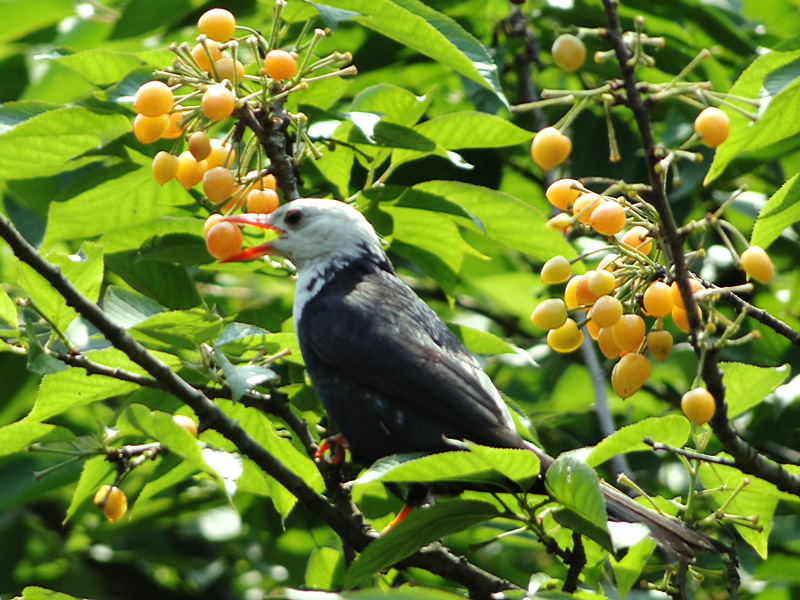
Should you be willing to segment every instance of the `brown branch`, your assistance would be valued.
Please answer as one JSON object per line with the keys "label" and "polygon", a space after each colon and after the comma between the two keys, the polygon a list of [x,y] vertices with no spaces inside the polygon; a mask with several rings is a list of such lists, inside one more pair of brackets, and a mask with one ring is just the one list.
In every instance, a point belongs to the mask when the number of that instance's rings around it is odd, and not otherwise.
{"label": "brown branch", "polygon": [[[5,216],[0,215],[0,235],[9,245],[16,256],[42,276],[65,300],[74,309],[103,334],[109,342],[141,367],[167,391],[188,405],[204,425],[217,431],[236,446],[239,451],[282,485],[310,512],[315,514],[336,532],[346,546],[361,552],[375,538],[359,514],[348,514],[319,495],[298,476],[248,434],[237,421],[229,418],[201,391],[191,386],[108,317],[99,306],[88,299],[63,275],[58,267],[48,262],[22,237]],[[405,560],[402,564],[423,568],[463,585],[476,597],[488,597],[490,593],[509,589],[511,584],[454,555],[445,548],[422,549]]]}
{"label": "brown branch", "polygon": [[682,448],[678,448],[667,444],[656,442],[651,437],[646,437],[642,439],[644,443],[652,447],[654,451],[665,451],[691,459],[709,463],[727,466],[736,467],[736,463],[728,458],[713,456],[696,452]]}
{"label": "brown branch", "polygon": [[[688,272],[683,249],[684,239],[677,226],[656,166],[658,162],[657,150],[650,123],[650,110],[640,92],[634,73],[635,65],[630,62],[631,54],[623,39],[618,14],[618,0],[603,0],[608,24],[607,39],[612,46],[621,70],[623,85],[627,95],[626,104],[633,114],[643,145],[650,187],[646,194],[647,199],[656,209],[661,219],[661,225],[656,232],[662,243],[668,264],[673,265],[674,273],[686,310],[690,328],[691,343],[697,354],[702,357],[701,344],[702,325],[697,312],[697,302],[689,285]],[[800,477],[789,474],[778,464],[766,459],[740,437],[729,421],[721,370],[717,364],[718,351],[708,351],[701,367],[706,387],[715,399],[716,410],[710,424],[726,452],[732,455],[737,467],[744,472],[758,477],[776,485],[781,490],[800,496]]]}
{"label": "brown branch", "polygon": [[729,290],[721,289],[719,295],[721,299],[729,304],[739,311],[746,311],[748,315],[787,339],[793,344],[800,345],[800,333],[793,329],[787,324],[772,315],[768,312],[753,305],[745,301],[736,294]]}

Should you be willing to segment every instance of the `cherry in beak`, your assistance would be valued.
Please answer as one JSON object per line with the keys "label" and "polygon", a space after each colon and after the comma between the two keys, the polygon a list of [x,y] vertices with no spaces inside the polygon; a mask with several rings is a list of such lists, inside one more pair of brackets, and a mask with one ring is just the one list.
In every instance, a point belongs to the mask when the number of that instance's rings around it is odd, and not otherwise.
{"label": "cherry in beak", "polygon": [[[269,222],[269,215],[265,214],[251,213],[223,217],[222,221],[238,224],[246,225],[277,232],[280,236],[284,231],[276,227]],[[237,262],[255,259],[269,254],[272,250],[271,244],[272,240],[247,249],[219,261],[220,263]]]}

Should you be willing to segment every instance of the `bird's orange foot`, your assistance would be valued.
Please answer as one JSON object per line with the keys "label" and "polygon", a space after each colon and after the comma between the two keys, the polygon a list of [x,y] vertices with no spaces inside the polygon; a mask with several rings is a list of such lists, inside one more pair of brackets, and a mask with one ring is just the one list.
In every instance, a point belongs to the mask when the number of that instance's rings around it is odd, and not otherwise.
{"label": "bird's orange foot", "polygon": [[[322,440],[314,455],[314,460],[317,462],[325,460],[330,464],[336,465],[342,462],[345,457],[345,450],[349,447],[347,442],[342,433],[329,437]],[[327,456],[325,455],[331,453]]]}
{"label": "bird's orange foot", "polygon": [[382,535],[386,534],[395,527],[401,522],[410,514],[414,507],[407,504],[405,504],[401,510],[397,515],[381,532]]}

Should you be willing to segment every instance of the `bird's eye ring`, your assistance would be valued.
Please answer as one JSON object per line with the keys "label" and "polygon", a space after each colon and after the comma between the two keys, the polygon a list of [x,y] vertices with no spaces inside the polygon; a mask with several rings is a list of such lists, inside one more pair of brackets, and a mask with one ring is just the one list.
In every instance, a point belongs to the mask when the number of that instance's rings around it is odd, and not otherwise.
{"label": "bird's eye ring", "polygon": [[290,210],[286,213],[285,219],[285,223],[292,226],[297,225],[301,221],[302,217],[302,211],[298,209]]}

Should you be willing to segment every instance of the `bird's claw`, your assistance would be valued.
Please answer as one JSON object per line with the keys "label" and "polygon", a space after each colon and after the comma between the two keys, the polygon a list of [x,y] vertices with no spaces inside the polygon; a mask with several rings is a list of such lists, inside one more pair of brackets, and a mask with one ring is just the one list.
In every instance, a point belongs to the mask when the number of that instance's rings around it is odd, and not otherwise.
{"label": "bird's claw", "polygon": [[330,464],[336,465],[344,461],[345,455],[345,450],[349,447],[347,442],[342,433],[323,439],[315,452],[314,457],[315,462],[319,462],[324,460]]}

